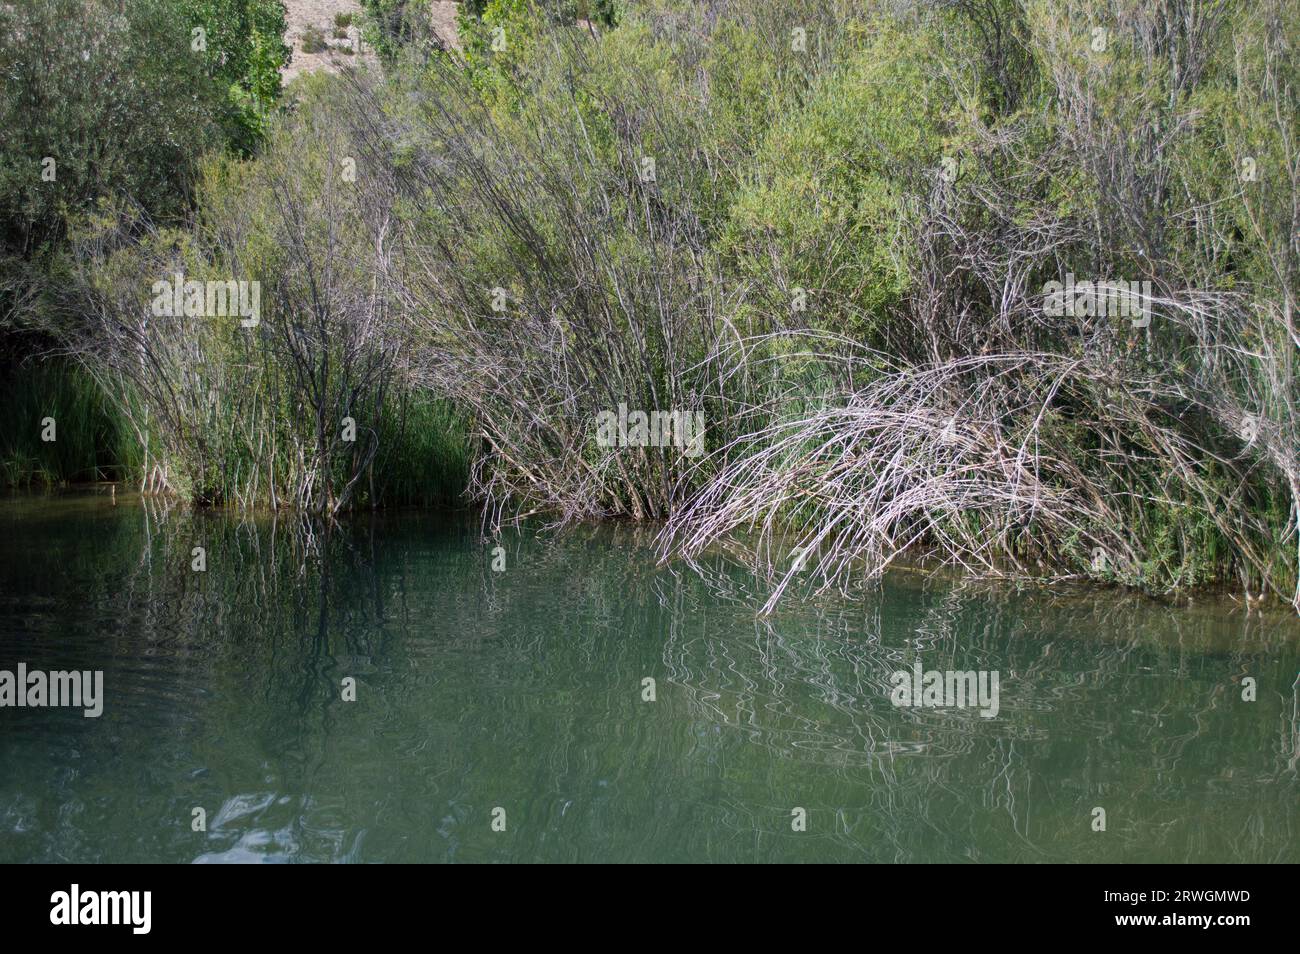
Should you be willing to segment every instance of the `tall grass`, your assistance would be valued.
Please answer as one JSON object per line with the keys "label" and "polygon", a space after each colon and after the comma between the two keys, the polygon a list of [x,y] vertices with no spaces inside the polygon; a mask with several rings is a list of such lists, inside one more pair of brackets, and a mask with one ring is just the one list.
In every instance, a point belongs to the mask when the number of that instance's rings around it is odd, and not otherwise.
{"label": "tall grass", "polygon": [[[58,358],[30,359],[11,368],[0,379],[0,406],[5,410],[0,419],[0,484],[11,489],[121,479],[137,472],[142,456],[126,421],[93,379],[74,362]],[[41,440],[46,418],[54,419],[55,441]]]}
{"label": "tall grass", "polygon": [[[111,396],[148,454],[142,474],[144,488],[212,505],[285,508],[333,514],[352,508],[407,502],[453,502],[466,483],[467,462],[458,419],[436,395],[416,393],[409,378],[410,326],[397,305],[389,274],[402,267],[391,233],[392,198],[342,172],[356,153],[343,138],[332,92],[318,85],[306,107],[277,130],[256,162],[213,161],[203,178],[201,215],[188,230],[160,230],[128,209],[109,209],[77,237],[77,289],[87,320],[69,336],[68,347]],[[152,285],[179,273],[188,281],[246,282],[260,287],[260,315],[159,314],[152,301]]]}
{"label": "tall grass", "polygon": [[444,508],[465,506],[469,501],[466,494],[471,462],[469,422],[448,400],[416,390],[396,398],[397,407],[382,419],[380,443],[382,450],[375,464],[375,488],[368,479],[358,502],[364,505],[376,501],[387,501],[397,504]]}

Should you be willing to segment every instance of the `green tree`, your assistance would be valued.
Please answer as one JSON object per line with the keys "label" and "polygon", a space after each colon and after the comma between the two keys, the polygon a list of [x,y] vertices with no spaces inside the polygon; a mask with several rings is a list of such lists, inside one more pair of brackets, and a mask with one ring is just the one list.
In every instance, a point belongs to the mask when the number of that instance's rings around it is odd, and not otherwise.
{"label": "green tree", "polygon": [[178,213],[184,207],[193,157],[219,143],[218,122],[224,107],[223,93],[207,74],[203,60],[191,52],[189,29],[170,0],[138,0],[117,10],[107,4],[82,0],[50,0],[44,3],[0,7],[0,73],[4,78],[4,95],[0,100],[0,252],[30,258],[46,243],[61,236],[67,218],[89,210],[99,196],[129,196],[156,217]]}
{"label": "green tree", "polygon": [[198,45],[192,31],[203,30],[202,45],[208,73],[228,91],[229,111],[225,117],[224,127],[228,140],[239,150],[248,153],[265,134],[267,119],[281,92],[280,70],[289,60],[292,51],[282,41],[287,26],[282,0],[172,0],[190,26],[192,46]]}

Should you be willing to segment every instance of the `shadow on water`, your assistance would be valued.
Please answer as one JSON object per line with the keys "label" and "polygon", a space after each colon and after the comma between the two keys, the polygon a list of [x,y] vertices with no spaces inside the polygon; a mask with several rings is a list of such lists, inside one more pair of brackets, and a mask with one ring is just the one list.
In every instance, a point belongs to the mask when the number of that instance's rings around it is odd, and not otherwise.
{"label": "shadow on water", "polygon": [[[1016,861],[1299,861],[1300,627],[1287,614],[1250,616],[1216,605],[1174,608],[1103,592],[1019,592],[900,573],[860,596],[789,601],[765,618],[749,575],[721,553],[695,567],[658,567],[647,530],[608,525],[482,540],[474,518],[413,512],[361,517],[328,531],[308,520],[202,513],[105,496],[0,501],[0,668],[103,669],[106,703],[98,720],[71,709],[0,709],[0,861],[668,861],[721,860]],[[984,719],[975,708],[895,708],[889,676],[918,662],[925,669],[999,671],[999,713]],[[792,831],[793,809],[806,811],[807,831]],[[1257,701],[1242,701],[1245,679],[1256,680]],[[1106,831],[1092,831],[1096,807],[1106,809]],[[492,830],[493,809],[504,809],[506,831]],[[356,702],[343,701],[346,678],[356,680]],[[206,570],[194,571],[194,547],[203,547]],[[206,812],[206,830],[194,831],[194,809]]]}

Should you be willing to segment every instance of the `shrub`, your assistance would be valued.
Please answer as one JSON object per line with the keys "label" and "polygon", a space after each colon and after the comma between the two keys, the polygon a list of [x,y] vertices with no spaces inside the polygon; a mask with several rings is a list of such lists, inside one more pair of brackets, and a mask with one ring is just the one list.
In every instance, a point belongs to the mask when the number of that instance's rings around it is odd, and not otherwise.
{"label": "shrub", "polygon": [[301,37],[301,45],[303,52],[312,54],[321,52],[327,49],[328,45],[323,34],[317,27],[310,25],[304,28]]}
{"label": "shrub", "polygon": [[[457,418],[424,398],[408,399],[403,366],[410,349],[405,325],[385,290],[374,282],[390,268],[383,230],[393,209],[358,189],[347,164],[355,153],[342,139],[338,111],[358,104],[330,96],[328,78],[307,81],[295,117],[272,137],[263,155],[253,162],[214,159],[201,186],[201,219],[186,231],[159,231],[125,213],[108,214],[78,239],[80,295],[90,306],[90,327],[69,345],[119,406],[147,449],[146,486],[208,504],[270,505],[333,514],[359,503],[376,506],[398,491],[426,499],[445,498],[450,480],[463,478],[463,456],[453,435],[434,444],[446,454],[425,483],[387,477],[388,468],[412,466],[410,456],[431,437],[414,431],[418,424],[453,427]],[[239,316],[151,314],[152,284],[179,273],[187,280],[259,281],[261,312],[256,326],[243,327]]]}
{"label": "shrub", "polygon": [[188,28],[174,5],[164,0],[140,0],[114,15],[103,5],[85,0],[51,0],[45,3],[0,6],[0,70],[5,77],[5,96],[0,99],[0,238],[6,253],[28,257],[62,237],[67,219],[88,212],[100,196],[130,197],[154,216],[175,217],[184,211],[197,159],[220,142],[217,125],[223,120],[224,90],[205,73],[202,59],[190,53]]}
{"label": "shrub", "polygon": [[803,316],[790,310],[796,289],[804,289],[809,318],[814,325],[870,342],[873,330],[900,304],[910,287],[915,262],[911,242],[919,197],[940,165],[949,132],[964,101],[968,109],[975,91],[962,87],[959,68],[944,76],[947,58],[958,52],[923,27],[883,24],[873,30],[874,39],[810,88],[804,107],[776,120],[758,146],[754,161],[744,171],[721,247],[735,258],[740,275],[771,292],[770,311],[799,323]]}

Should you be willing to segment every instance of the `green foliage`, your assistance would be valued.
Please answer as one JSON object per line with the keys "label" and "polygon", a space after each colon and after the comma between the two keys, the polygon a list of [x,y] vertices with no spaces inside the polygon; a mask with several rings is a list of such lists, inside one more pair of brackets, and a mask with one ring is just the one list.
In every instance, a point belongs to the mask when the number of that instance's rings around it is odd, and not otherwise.
{"label": "green foliage", "polygon": [[[140,457],[128,425],[95,382],[76,364],[54,358],[17,365],[0,382],[0,405],[6,410],[0,421],[0,487],[22,487],[120,479],[134,476]],[[55,426],[54,441],[42,440],[43,421],[52,418]]]}
{"label": "green foliage", "polygon": [[384,63],[391,65],[396,62],[403,48],[427,40],[430,32],[428,21],[429,12],[426,4],[417,0],[359,0],[365,16],[364,34],[368,44],[375,49]]}
{"label": "green foliage", "polygon": [[[311,76],[302,84],[298,108],[289,122],[275,130],[254,161],[215,154],[203,171],[197,221],[183,229],[153,231],[122,209],[106,209],[77,236],[79,296],[88,303],[88,330],[68,335],[68,345],[105,389],[148,451],[144,472],[152,484],[198,504],[289,507],[332,513],[348,507],[412,502],[454,504],[468,477],[462,420],[434,396],[413,393],[396,365],[408,342],[386,296],[373,294],[376,250],[368,232],[368,200],[352,176],[355,151],[343,139],[336,88],[326,76]],[[153,284],[179,273],[188,281],[246,281],[260,284],[260,323],[245,328],[237,315],[161,315],[156,310],[122,352],[121,329],[150,309]]]}
{"label": "green foliage", "polygon": [[133,205],[153,222],[177,222],[189,212],[198,160],[211,150],[249,151],[263,134],[279,90],[279,68],[288,52],[280,40],[284,12],[278,0],[140,0],[124,5],[95,0],[51,0],[41,3],[0,6],[0,72],[5,78],[5,94],[0,100],[0,328],[38,328],[47,335],[29,339],[30,348],[45,345],[61,323],[76,320],[76,304],[67,315],[55,310],[66,233],[103,201]]}
{"label": "green foliage", "polygon": [[746,278],[789,295],[793,288],[805,288],[814,322],[862,338],[898,304],[910,286],[909,248],[915,209],[908,196],[923,192],[925,177],[938,167],[948,130],[957,118],[949,81],[937,69],[954,53],[932,32],[884,25],[868,44],[810,90],[805,107],[776,121],[764,136],[736,198],[722,245]]}
{"label": "green foliage", "polygon": [[226,89],[230,107],[224,126],[227,140],[234,148],[248,154],[265,133],[269,116],[280,95],[280,70],[289,60],[291,50],[282,42],[287,23],[282,0],[174,0],[189,28],[205,30],[206,50],[197,53],[204,61],[208,74]]}
{"label": "green foliage", "polygon": [[[0,241],[11,254],[32,255],[45,243],[62,235],[65,219],[88,211],[100,196],[131,196],[153,216],[176,216],[185,206],[194,159],[220,142],[216,126],[225,110],[220,89],[191,50],[186,20],[169,0],[140,0],[112,13],[107,5],[79,0],[51,0],[45,3],[0,6],[0,72],[4,77],[5,94],[0,99]],[[48,168],[54,181],[41,174]]]}
{"label": "green foliage", "polygon": [[518,102],[528,84],[519,73],[541,63],[536,54],[536,46],[545,18],[540,8],[529,0],[484,0],[477,10],[466,4],[457,12],[457,25],[466,71],[473,81],[485,94]]}

